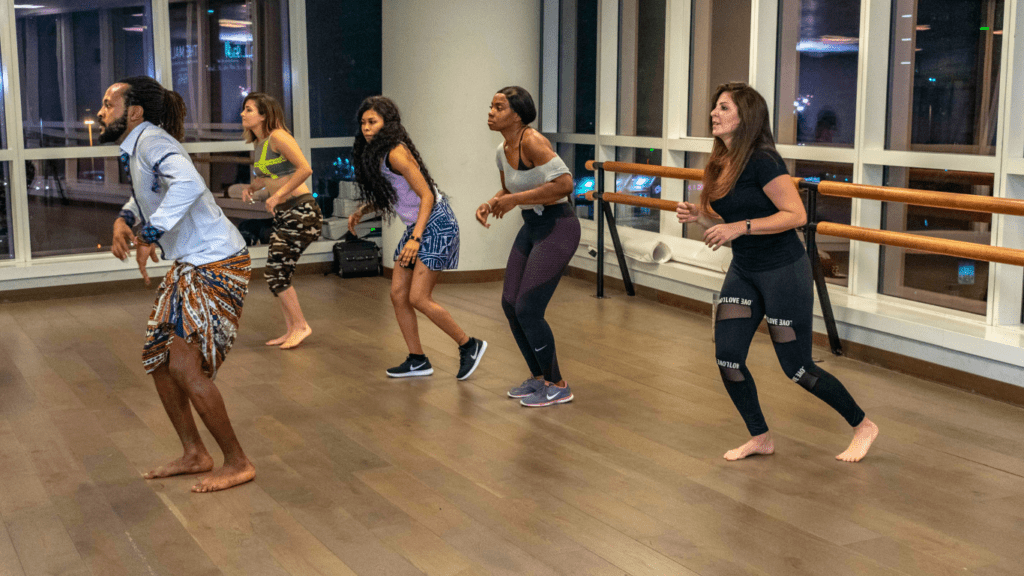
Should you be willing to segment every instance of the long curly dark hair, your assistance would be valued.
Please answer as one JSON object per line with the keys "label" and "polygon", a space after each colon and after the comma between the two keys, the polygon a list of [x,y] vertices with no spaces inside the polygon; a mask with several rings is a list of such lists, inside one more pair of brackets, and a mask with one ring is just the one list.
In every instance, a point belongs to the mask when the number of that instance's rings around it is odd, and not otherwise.
{"label": "long curly dark hair", "polygon": [[382,164],[389,153],[397,146],[405,144],[418,164],[420,171],[430,188],[434,190],[436,186],[409,135],[401,123],[399,110],[393,101],[383,96],[372,96],[363,101],[357,111],[356,120],[358,126],[364,113],[372,109],[383,118],[383,125],[375,137],[368,144],[361,130],[357,131],[352,151],[353,163],[362,201],[389,218],[395,215],[394,205],[397,201],[397,192],[381,171]]}

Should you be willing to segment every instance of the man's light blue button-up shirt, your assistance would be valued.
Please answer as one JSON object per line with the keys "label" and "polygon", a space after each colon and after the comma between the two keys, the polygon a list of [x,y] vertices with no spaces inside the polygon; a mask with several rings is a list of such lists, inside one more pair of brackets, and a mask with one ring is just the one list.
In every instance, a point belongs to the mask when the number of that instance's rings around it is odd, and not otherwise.
{"label": "man's light blue button-up shirt", "polygon": [[143,122],[127,136],[121,146],[122,152],[128,155],[134,196],[124,205],[123,210],[129,211],[144,228],[143,235],[151,234],[162,249],[164,258],[183,261],[197,266],[226,259],[244,248],[245,242],[235,226],[226,217],[180,143],[161,128],[149,122]]}

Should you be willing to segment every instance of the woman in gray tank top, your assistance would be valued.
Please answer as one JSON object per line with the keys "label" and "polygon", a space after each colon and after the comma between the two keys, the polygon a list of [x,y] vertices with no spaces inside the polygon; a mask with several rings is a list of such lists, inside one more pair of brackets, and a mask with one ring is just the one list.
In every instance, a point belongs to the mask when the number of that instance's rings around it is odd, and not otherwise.
{"label": "woman in gray tank top", "polygon": [[523,224],[513,244],[506,267],[502,297],[502,305],[514,337],[530,371],[530,378],[508,391],[508,396],[519,400],[524,407],[542,407],[570,402],[575,397],[559,370],[553,333],[545,318],[545,311],[564,271],[579,245],[581,228],[568,200],[573,188],[571,173],[545,137],[528,126],[537,116],[532,96],[522,87],[510,86],[498,91],[493,97],[488,118],[489,129],[502,133],[503,141],[496,149],[496,162],[501,178],[502,189],[477,209],[476,218],[484,227],[489,227],[488,216],[499,218],[514,211],[520,213]]}

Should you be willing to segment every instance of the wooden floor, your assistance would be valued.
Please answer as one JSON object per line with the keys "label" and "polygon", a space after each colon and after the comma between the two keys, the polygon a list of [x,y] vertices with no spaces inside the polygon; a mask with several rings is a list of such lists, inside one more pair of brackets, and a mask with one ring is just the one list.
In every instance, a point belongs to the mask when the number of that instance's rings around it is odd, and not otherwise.
{"label": "wooden floor", "polygon": [[842,379],[882,432],[873,450],[860,465],[835,462],[851,433],[842,418],[780,374],[767,336],[757,335],[749,360],[778,450],[772,457],[727,464],[721,454],[746,440],[745,428],[723,389],[714,360],[708,319],[641,299],[596,300],[591,285],[566,278],[549,310],[564,371],[577,397],[570,405],[528,410],[504,395],[527,374],[499,306],[499,284],[440,285],[435,296],[471,334],[491,342],[482,365],[467,382],[456,382],[457,347],[427,321],[420,329],[436,372],[430,379],[390,380],[383,373],[407,354],[391,310],[387,280],[300,276],[296,285],[315,334],[299,349],[287,353],[261,345],[283,329],[280,311],[261,280],[253,282],[238,340],[217,380],[240,438],[258,470],[255,482],[222,493],[190,494],[193,476],[148,482],[139,474],[179,455],[179,444],[140,361],[141,334],[153,299],[148,292],[2,305],[0,314],[0,575],[371,575],[442,574],[723,575],[1004,575],[1024,573],[1024,410],[845,359],[825,358],[824,366]]}

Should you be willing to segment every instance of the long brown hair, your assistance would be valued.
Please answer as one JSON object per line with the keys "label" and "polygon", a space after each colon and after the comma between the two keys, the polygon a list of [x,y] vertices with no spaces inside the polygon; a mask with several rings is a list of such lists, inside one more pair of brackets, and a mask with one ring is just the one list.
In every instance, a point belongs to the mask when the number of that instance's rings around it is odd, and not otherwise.
{"label": "long brown hair", "polygon": [[704,171],[703,186],[700,203],[702,211],[709,214],[713,213],[710,203],[727,195],[735,184],[754,151],[759,149],[776,150],[770,124],[767,105],[763,97],[746,83],[736,82],[719,85],[713,100],[713,108],[723,93],[729,92],[736,106],[739,118],[739,125],[732,138],[730,149],[721,138],[715,137],[711,156]]}
{"label": "long brown hair", "polygon": [[[276,99],[266,93],[258,92],[252,92],[246,96],[242,104],[243,109],[247,101],[253,101],[260,115],[264,116],[264,135],[269,136],[274,130],[281,129],[291,134],[284,122],[284,112],[282,107]],[[245,128],[244,132],[245,142],[251,143],[257,140],[255,133],[251,130]]]}

